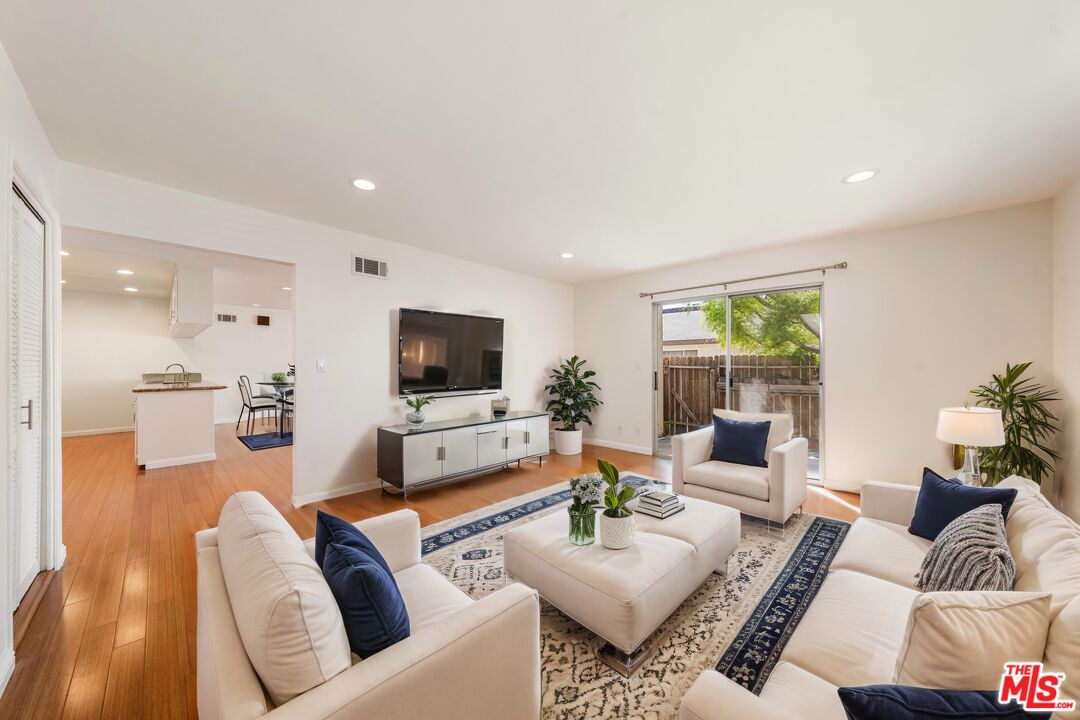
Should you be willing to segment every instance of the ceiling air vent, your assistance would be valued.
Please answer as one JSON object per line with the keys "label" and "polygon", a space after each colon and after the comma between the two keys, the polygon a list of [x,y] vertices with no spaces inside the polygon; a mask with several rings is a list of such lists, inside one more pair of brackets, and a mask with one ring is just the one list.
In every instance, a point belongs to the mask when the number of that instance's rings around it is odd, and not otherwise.
{"label": "ceiling air vent", "polygon": [[352,270],[353,274],[361,275],[371,277],[388,278],[388,266],[386,262],[354,255],[352,258]]}
{"label": "ceiling air vent", "polygon": [[222,314],[218,313],[216,317],[218,322],[229,323],[237,323],[237,316],[234,314]]}

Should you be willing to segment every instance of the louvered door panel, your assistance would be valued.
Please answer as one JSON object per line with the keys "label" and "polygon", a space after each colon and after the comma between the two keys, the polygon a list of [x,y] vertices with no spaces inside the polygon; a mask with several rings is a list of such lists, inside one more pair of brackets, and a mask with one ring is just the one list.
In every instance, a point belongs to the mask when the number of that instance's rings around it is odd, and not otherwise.
{"label": "louvered door panel", "polygon": [[14,601],[19,602],[40,569],[41,543],[42,411],[43,407],[44,269],[45,226],[20,196],[12,191],[11,303],[11,361],[10,374],[12,425],[15,435],[12,442],[12,521],[13,543],[12,557]]}

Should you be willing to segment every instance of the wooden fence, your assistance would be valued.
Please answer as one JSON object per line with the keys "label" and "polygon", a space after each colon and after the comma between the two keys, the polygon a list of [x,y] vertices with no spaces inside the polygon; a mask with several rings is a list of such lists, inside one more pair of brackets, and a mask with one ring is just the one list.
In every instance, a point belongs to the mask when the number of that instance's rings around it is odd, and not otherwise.
{"label": "wooden fence", "polygon": [[[781,412],[791,414],[794,420],[794,435],[808,438],[811,452],[819,451],[820,427],[820,366],[798,362],[787,356],[737,355],[732,357],[730,380],[732,389],[731,408],[746,412]],[[662,359],[661,381],[662,423],[657,430],[660,437],[689,431],[711,423],[712,408],[727,408],[726,385],[729,381],[725,355],[698,357],[666,357]]]}

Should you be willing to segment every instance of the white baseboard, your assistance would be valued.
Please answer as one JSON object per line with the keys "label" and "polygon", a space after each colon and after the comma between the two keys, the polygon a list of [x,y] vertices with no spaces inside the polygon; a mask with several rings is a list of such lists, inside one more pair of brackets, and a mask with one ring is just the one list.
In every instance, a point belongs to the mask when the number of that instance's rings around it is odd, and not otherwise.
{"label": "white baseboard", "polygon": [[848,492],[861,495],[862,484],[858,482],[844,481],[838,481],[830,479],[826,479],[821,483],[824,488],[837,491]]}
{"label": "white baseboard", "polygon": [[134,426],[122,426],[124,427],[102,428],[72,431],[66,431],[62,433],[62,437],[69,437],[86,436],[117,433],[128,432],[133,432]]}
{"label": "white baseboard", "polygon": [[13,648],[7,646],[0,654],[0,694],[2,694],[8,683],[15,669],[15,654]]}
{"label": "white baseboard", "polygon": [[301,507],[313,503],[379,488],[380,486],[378,479],[354,484],[331,490],[292,496],[292,502],[295,507]]}
{"label": "white baseboard", "polygon": [[205,454],[172,458],[145,463],[144,467],[148,470],[181,465],[212,461],[216,460],[216,453]]}
{"label": "white baseboard", "polygon": [[631,452],[640,454],[653,455],[653,451],[651,447],[647,446],[642,446],[624,443],[620,443],[592,438],[584,438],[583,443],[585,444]]}

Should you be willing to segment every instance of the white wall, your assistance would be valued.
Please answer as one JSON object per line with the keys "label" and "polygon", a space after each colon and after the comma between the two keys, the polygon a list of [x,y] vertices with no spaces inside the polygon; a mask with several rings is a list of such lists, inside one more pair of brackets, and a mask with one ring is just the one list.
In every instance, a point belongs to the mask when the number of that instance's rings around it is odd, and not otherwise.
{"label": "white wall", "polygon": [[[11,430],[10,395],[8,371],[10,326],[8,249],[10,245],[10,189],[13,179],[13,171],[17,170],[24,188],[33,192],[49,220],[55,221],[55,196],[58,185],[58,171],[57,158],[37,119],[6,53],[0,45],[0,180],[3,190],[3,201],[0,205],[0,234],[3,250],[0,254],[0,327],[4,341],[0,353],[3,369],[0,373],[0,394],[6,412],[0,413],[0,455],[3,459],[3,477],[0,495],[0,692],[5,687],[14,668],[12,629],[10,546],[9,529],[8,481],[10,474],[9,434]],[[59,267],[59,225],[53,221],[46,258],[51,261],[50,280],[57,282]],[[55,521],[59,524],[59,503],[47,498],[53,508]],[[56,485],[59,477],[59,452],[54,452]],[[60,555],[60,548],[51,562]]]}
{"label": "white wall", "polygon": [[[226,390],[215,392],[215,417],[218,422],[237,423],[242,399],[236,382],[243,373],[251,379],[255,394],[269,391],[255,384],[260,380],[270,380],[273,372],[287,372],[289,363],[293,362],[294,342],[293,313],[289,310],[217,304],[214,313],[236,314],[237,324],[216,323],[195,338],[175,340],[177,344],[194,369],[203,373],[204,379],[226,385]],[[270,316],[270,326],[256,326],[256,315]]]}
{"label": "white wall", "polygon": [[1053,287],[1054,343],[1053,349],[1055,381],[1063,399],[1061,416],[1063,431],[1059,439],[1059,449],[1063,456],[1056,469],[1055,480],[1058,499],[1065,511],[1075,519],[1080,520],[1080,422],[1080,327],[1078,323],[1080,303],[1080,175],[1055,199],[1053,206],[1053,256],[1054,276]]}
{"label": "white wall", "polygon": [[[161,372],[169,364],[180,361],[188,370],[202,372],[205,380],[226,385],[226,390],[215,392],[215,419],[235,423],[241,400],[235,382],[240,374],[247,374],[255,382],[272,372],[285,371],[293,353],[292,311],[215,304],[215,313],[237,314],[237,324],[216,323],[195,338],[173,338],[167,333],[168,299],[98,293],[65,291],[63,295],[62,358],[63,433],[85,434],[131,430],[133,398],[131,387],[139,382],[143,372]],[[270,327],[255,325],[255,313],[271,316]]]}
{"label": "white wall", "polygon": [[[1044,202],[890,230],[814,240],[593,283],[576,288],[575,349],[597,370],[605,404],[594,416],[593,441],[649,448],[653,406],[651,375],[653,363],[651,302],[637,293],[849,261],[850,269],[830,272],[824,279],[823,360],[826,485],[855,491],[868,478],[917,484],[923,464],[945,471],[950,467],[947,447],[934,438],[937,408],[964,403],[970,389],[1010,362],[1033,360],[1040,375],[1049,378],[1051,367],[1050,202]],[[818,282],[823,276],[814,273],[778,282]]]}
{"label": "white wall", "polygon": [[[272,214],[67,163],[62,163],[64,223],[79,227],[286,262],[295,264],[294,307],[298,397],[294,454],[294,496],[306,501],[374,486],[376,426],[401,421],[404,407],[391,387],[391,367],[396,361],[396,328],[392,320],[396,307],[419,307],[506,317],[504,385],[516,408],[540,408],[546,370],[573,350],[573,290],[569,287],[342,230]],[[427,414],[434,419],[489,412],[490,396],[439,399]],[[353,252],[390,262],[390,278],[383,280],[351,275],[350,267]],[[326,360],[326,374],[316,374],[317,359]]]}

